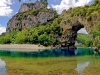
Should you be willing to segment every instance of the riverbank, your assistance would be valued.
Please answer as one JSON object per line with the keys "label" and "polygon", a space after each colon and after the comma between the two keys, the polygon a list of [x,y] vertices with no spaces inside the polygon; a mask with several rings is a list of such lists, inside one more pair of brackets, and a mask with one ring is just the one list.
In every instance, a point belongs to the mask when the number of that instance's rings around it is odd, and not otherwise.
{"label": "riverbank", "polygon": [[18,51],[35,51],[47,49],[50,49],[52,47],[47,47],[40,45],[40,46],[32,44],[0,44],[0,50],[5,50]]}

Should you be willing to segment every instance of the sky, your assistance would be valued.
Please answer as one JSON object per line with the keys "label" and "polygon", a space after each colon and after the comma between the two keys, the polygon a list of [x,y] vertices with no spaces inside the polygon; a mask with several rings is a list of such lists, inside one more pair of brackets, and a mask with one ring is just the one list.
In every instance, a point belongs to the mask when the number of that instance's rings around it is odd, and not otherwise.
{"label": "sky", "polygon": [[[8,22],[12,17],[13,16],[18,12],[22,3],[25,3],[30,1],[28,0],[23,0],[20,2],[17,1],[19,0],[0,0],[0,34],[6,31],[7,24]],[[95,0],[48,0],[48,7],[51,8],[52,8],[58,12],[58,14],[62,14],[61,13],[64,9],[68,10],[70,7],[75,8],[73,7],[83,6],[89,4],[90,4]],[[83,27],[83,29],[78,32],[80,33],[87,33],[85,29]],[[35,2],[37,0],[32,0],[32,2]]]}

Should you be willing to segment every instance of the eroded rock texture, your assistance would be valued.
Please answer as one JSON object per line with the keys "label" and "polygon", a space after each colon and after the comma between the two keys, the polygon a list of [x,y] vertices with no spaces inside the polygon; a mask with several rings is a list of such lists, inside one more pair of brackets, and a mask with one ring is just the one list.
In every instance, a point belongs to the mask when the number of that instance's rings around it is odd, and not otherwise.
{"label": "eroded rock texture", "polygon": [[[61,28],[63,28],[63,33],[61,37],[61,41],[59,42],[61,42],[61,46],[68,47],[73,47],[75,44],[76,39],[78,30],[82,29],[80,28],[85,28],[88,33],[88,34],[90,37],[93,43],[93,46],[95,46],[99,47],[100,43],[99,29],[100,15],[98,10],[97,9],[94,13],[93,9],[90,14],[87,15],[88,12],[87,13],[87,9],[88,11],[93,8],[94,7],[96,6],[92,5],[89,7],[90,6],[86,7],[88,6],[84,7],[79,7],[72,9],[72,8],[68,10],[69,11],[64,10],[61,15],[62,16],[62,20],[60,24]],[[84,11],[86,12],[82,13],[83,9]],[[77,11],[75,14],[76,9]]]}
{"label": "eroded rock texture", "polygon": [[22,5],[18,13],[12,17],[9,21],[7,25],[6,32],[7,33],[15,32],[30,28],[31,28],[36,25],[38,24],[42,24],[48,22],[48,21],[53,19],[54,17],[54,12],[51,10],[46,8],[46,10],[44,7],[42,3],[37,1],[34,3],[26,3],[22,4]]}
{"label": "eroded rock texture", "polygon": [[44,5],[38,1],[34,2],[36,3],[23,3],[20,8],[19,11],[20,12],[24,12],[32,9],[33,10],[41,8],[43,8]]}
{"label": "eroded rock texture", "polygon": [[79,30],[85,26],[81,23],[80,23],[78,19],[74,19],[74,21],[72,20],[68,22],[62,20],[60,26],[63,30],[63,33],[60,39],[61,47],[74,47],[77,35],[78,30]]}

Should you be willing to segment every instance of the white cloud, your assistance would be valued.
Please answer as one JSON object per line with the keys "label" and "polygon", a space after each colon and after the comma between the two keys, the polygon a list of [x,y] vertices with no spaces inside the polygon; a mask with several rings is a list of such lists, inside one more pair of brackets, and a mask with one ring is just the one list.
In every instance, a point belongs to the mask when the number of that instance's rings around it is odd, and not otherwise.
{"label": "white cloud", "polygon": [[11,9],[10,5],[12,5],[12,0],[0,0],[0,16],[10,16],[13,10]]}
{"label": "white cloud", "polygon": [[6,32],[6,27],[4,27],[0,25],[0,35],[4,32]]}
{"label": "white cloud", "polygon": [[88,34],[85,28],[81,28],[78,32],[79,33]]}
{"label": "white cloud", "polygon": [[56,9],[56,11],[60,14],[65,8],[67,10],[72,7],[73,8],[74,7],[87,5],[88,4],[92,1],[94,0],[76,0],[78,1],[74,0],[61,0],[61,1],[60,5],[52,5],[52,8]]}

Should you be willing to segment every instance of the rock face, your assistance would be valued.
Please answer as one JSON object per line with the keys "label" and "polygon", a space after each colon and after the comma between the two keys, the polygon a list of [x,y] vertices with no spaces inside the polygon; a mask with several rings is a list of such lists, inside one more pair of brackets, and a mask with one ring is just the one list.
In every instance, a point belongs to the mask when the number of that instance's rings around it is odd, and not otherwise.
{"label": "rock face", "polygon": [[[45,9],[42,3],[37,1],[34,3],[26,3],[22,4],[22,5],[18,13],[11,18],[7,24],[6,33],[8,33],[20,31],[24,29],[31,28],[36,25],[38,24],[42,24],[48,22],[48,21],[53,19],[54,17],[54,12],[52,10],[48,9],[45,10]],[[41,10],[43,11],[40,11]]]}
{"label": "rock face", "polygon": [[41,8],[43,8],[44,5],[38,1],[34,2],[36,3],[24,3],[22,4],[20,10],[19,8],[19,12],[23,12],[28,11],[32,9],[33,10]]}
{"label": "rock face", "polygon": [[[75,46],[74,46],[76,41],[77,35],[78,30],[79,30],[85,26],[79,21],[79,19],[74,17],[73,19],[68,22],[67,20],[66,22],[64,18],[66,17],[64,15],[62,22],[61,20],[60,26],[63,30],[63,33],[60,39],[61,48],[62,47],[75,48]],[[74,20],[74,21],[73,22],[73,20]]]}

